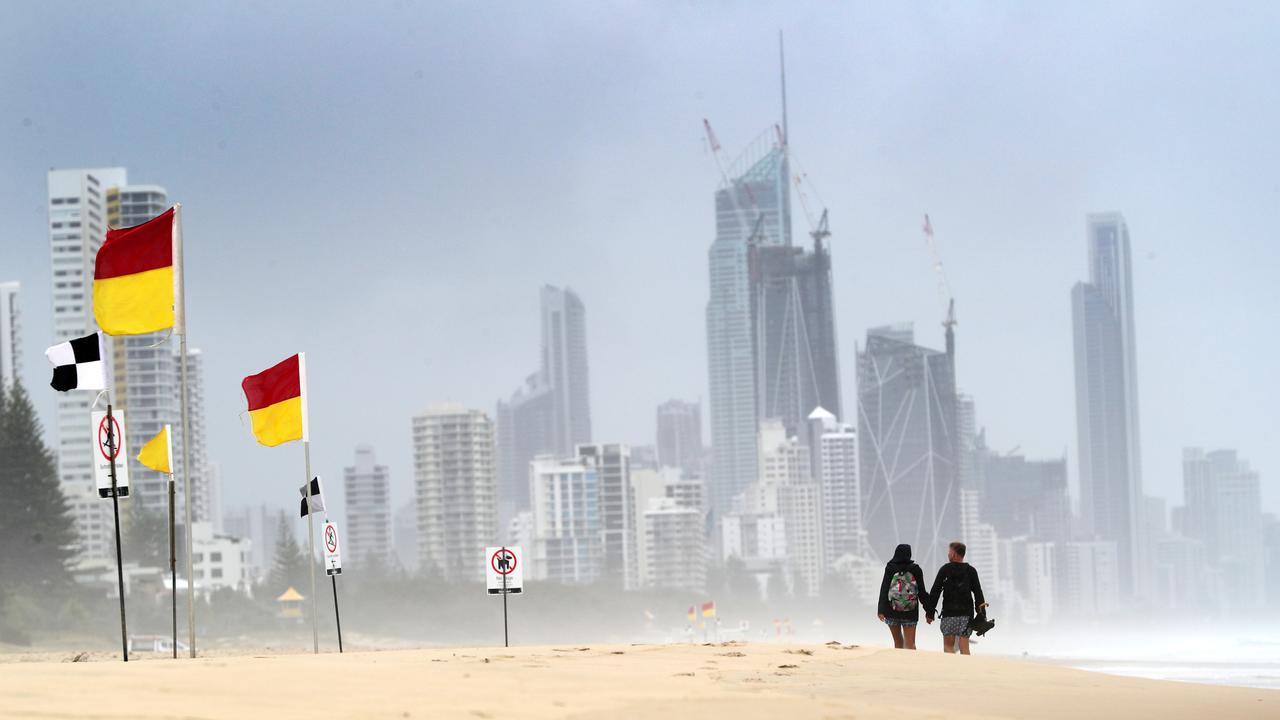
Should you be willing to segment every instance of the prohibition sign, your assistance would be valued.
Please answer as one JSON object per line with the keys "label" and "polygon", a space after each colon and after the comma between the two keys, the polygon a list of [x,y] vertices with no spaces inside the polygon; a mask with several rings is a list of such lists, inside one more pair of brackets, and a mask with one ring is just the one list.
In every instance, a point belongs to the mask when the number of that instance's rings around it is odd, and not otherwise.
{"label": "prohibition sign", "polygon": [[338,538],[336,530],[333,525],[325,527],[325,535],[324,540],[329,553],[336,553],[338,549]]}
{"label": "prohibition sign", "polygon": [[506,576],[513,572],[518,562],[514,553],[504,548],[503,548],[493,554],[491,561],[491,568],[500,575]]}
{"label": "prohibition sign", "polygon": [[[114,416],[105,416],[99,424],[98,433],[99,451],[103,458],[109,461],[117,459],[120,452],[120,447],[121,429],[119,423]],[[109,419],[111,423],[111,436],[110,441],[114,446],[108,451],[108,432],[107,423]]]}

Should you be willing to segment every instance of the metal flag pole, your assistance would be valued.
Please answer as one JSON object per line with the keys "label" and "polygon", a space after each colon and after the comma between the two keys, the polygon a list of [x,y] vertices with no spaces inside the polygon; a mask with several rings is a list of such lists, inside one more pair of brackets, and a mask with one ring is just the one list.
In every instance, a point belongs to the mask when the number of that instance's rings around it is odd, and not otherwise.
{"label": "metal flag pole", "polygon": [[309,446],[309,441],[304,437],[303,443],[306,480],[304,484],[304,495],[308,510],[307,517],[307,524],[308,548],[307,561],[310,571],[310,609],[313,631],[313,653],[318,654],[318,628],[316,606],[316,590],[313,518],[314,510],[312,505],[310,488],[311,480],[311,468]]}
{"label": "metal flag pole", "polygon": [[107,452],[109,463],[109,474],[111,482],[111,494],[113,505],[119,600],[121,628],[122,654],[123,662],[128,662],[128,643],[122,559],[121,539],[116,468],[116,459],[118,443],[114,432],[115,424],[110,400],[107,405],[106,424],[106,434]]}
{"label": "metal flag pole", "polygon": [[310,485],[312,478],[309,439],[309,400],[308,395],[305,352],[298,352],[298,363],[299,385],[301,397],[302,431],[302,439],[304,451],[304,464],[305,476],[303,493],[307,509],[308,537],[308,549],[307,562],[310,569],[310,608],[313,632],[313,653],[318,654],[318,632],[314,542],[313,507],[311,500]]}
{"label": "metal flag pole", "polygon": [[180,373],[180,405],[182,432],[182,471],[184,482],[185,546],[186,574],[188,583],[187,594],[189,641],[189,652],[191,659],[196,657],[196,643],[192,549],[192,494],[190,468],[191,429],[189,415],[188,335],[185,312],[184,258],[182,228],[182,204],[175,204],[174,231],[175,289],[176,302],[175,313],[175,329],[179,333]]}
{"label": "metal flag pole", "polygon": [[171,572],[171,599],[172,621],[172,657],[177,660],[178,647],[177,634],[176,569],[176,489],[173,474],[170,472],[168,487],[169,535],[169,561]]}

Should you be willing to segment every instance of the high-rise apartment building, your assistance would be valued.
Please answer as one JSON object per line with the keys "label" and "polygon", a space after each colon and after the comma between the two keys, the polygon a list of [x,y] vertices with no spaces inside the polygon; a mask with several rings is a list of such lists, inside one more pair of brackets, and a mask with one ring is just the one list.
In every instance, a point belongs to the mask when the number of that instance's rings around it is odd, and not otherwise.
{"label": "high-rise apartment building", "polygon": [[565,584],[591,584],[600,576],[602,557],[600,475],[595,458],[588,456],[560,458],[553,455],[541,455],[531,462],[532,527],[533,543],[530,567],[532,578]]}
{"label": "high-rise apartment building", "polygon": [[712,463],[709,489],[710,509],[717,515],[727,510],[733,498],[758,478],[757,434],[761,408],[758,399],[757,337],[753,321],[751,258],[753,246],[791,247],[791,233],[789,169],[785,145],[775,141],[772,128],[757,138],[729,167],[729,181],[715,192],[716,237],[709,250],[710,293],[706,313]]}
{"label": "high-rise apartment building", "polygon": [[591,429],[585,307],[579,297],[571,289],[546,286],[541,290],[541,348],[539,368],[507,402],[499,402],[497,407],[500,486],[500,518],[505,525],[516,512],[529,508],[529,463],[536,455],[548,453],[564,456],[572,455],[576,445],[591,442]]}
{"label": "high-rise apartment building", "polygon": [[654,501],[640,514],[644,549],[641,555],[644,560],[640,569],[638,586],[648,588],[668,588],[697,592],[704,591],[706,583],[706,551],[704,517],[700,510],[683,506],[674,498],[662,498]]}
{"label": "high-rise apartment building", "polygon": [[8,389],[21,380],[21,326],[19,306],[20,283],[16,282],[0,282],[0,388]]}
{"label": "high-rise apartment building", "polygon": [[857,431],[863,518],[871,550],[882,560],[891,556],[897,543],[910,543],[922,567],[933,568],[945,563],[947,542],[955,539],[961,531],[957,509],[958,491],[957,403],[954,332],[948,324],[945,353],[916,345],[911,324],[869,329],[864,349],[858,355],[859,422]]}
{"label": "high-rise apartment building", "polygon": [[1140,512],[1142,493],[1139,435],[1131,252],[1128,227],[1120,213],[1090,215],[1088,219],[1089,281],[1076,284],[1072,290],[1075,363],[1075,375],[1082,530],[1096,538],[1115,543],[1118,556],[1121,594],[1129,596],[1142,587],[1146,564],[1136,559],[1144,556],[1141,545]]}
{"label": "high-rise apartment building", "polygon": [[[93,333],[98,329],[93,314],[91,292],[96,254],[106,236],[106,191],[127,184],[126,170],[122,168],[95,169],[50,170],[47,177],[48,215],[52,259],[53,345]],[[110,503],[104,503],[96,492],[92,462],[94,447],[90,426],[90,406],[97,395],[94,391],[77,390],[56,395],[56,421],[58,472],[63,491],[72,512],[78,537],[78,557],[83,560],[112,558]],[[113,346],[109,339],[105,344],[110,358]]]}
{"label": "high-rise apartment building", "polygon": [[826,561],[829,565],[845,555],[860,556],[864,555],[860,485],[858,479],[857,434],[854,426],[842,423],[831,413],[819,407],[809,415],[813,476],[821,489],[822,526]]}
{"label": "high-rise apartment building", "polygon": [[389,566],[392,560],[394,543],[393,538],[394,525],[391,506],[389,470],[387,466],[377,464],[374,448],[368,445],[358,445],[355,450],[354,464],[344,469],[344,491],[346,524],[344,536],[345,544],[344,554],[354,561],[381,566]]}
{"label": "high-rise apartment building", "polygon": [[699,403],[672,399],[657,407],[657,449],[658,461],[661,466],[679,468],[690,477],[701,476],[704,451],[702,437],[701,407]]}
{"label": "high-rise apartment building", "polygon": [[1017,453],[1003,455],[983,449],[979,458],[979,482],[982,520],[991,524],[1001,537],[1011,538],[1024,536],[1043,541],[1065,542],[1071,539],[1071,512],[1067,486],[1066,459],[1030,460]]}
{"label": "high-rise apartment building", "polygon": [[752,320],[755,343],[755,365],[757,376],[757,409],[761,419],[779,418],[789,434],[798,436],[805,445],[813,446],[806,418],[818,406],[839,417],[842,412],[831,278],[831,261],[821,233],[815,233],[813,251],[807,251],[799,247],[752,244],[748,255],[751,284]]}
{"label": "high-rise apartment building", "polygon": [[1234,602],[1237,597],[1260,597],[1264,586],[1262,555],[1263,540],[1260,477],[1234,450],[1219,450],[1206,453],[1201,448],[1186,448],[1183,454],[1185,508],[1183,518],[1183,530],[1186,536],[1202,543],[1208,564],[1221,572],[1223,578],[1231,583],[1232,590],[1227,600]]}
{"label": "high-rise apartment building", "polygon": [[414,418],[412,426],[417,507],[417,528],[420,565],[424,572],[437,574],[450,581],[481,582],[484,578],[483,553],[497,538],[496,477],[493,424],[482,411],[465,409],[457,404],[436,405]]}
{"label": "high-rise apartment building", "polygon": [[577,457],[596,466],[599,503],[598,513],[601,537],[601,552],[600,579],[619,589],[631,589],[639,584],[635,530],[637,522],[631,478],[630,454],[628,446],[621,444],[586,444],[577,446]]}

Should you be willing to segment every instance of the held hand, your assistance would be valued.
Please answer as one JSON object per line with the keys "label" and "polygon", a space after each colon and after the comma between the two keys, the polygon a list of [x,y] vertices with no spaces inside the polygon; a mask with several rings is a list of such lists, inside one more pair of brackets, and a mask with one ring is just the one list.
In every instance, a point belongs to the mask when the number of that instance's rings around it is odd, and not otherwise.
{"label": "held hand", "polygon": [[927,624],[932,624],[934,620],[934,615],[930,613],[926,615],[926,620]]}
{"label": "held hand", "polygon": [[885,622],[887,617],[883,614],[878,614],[878,618],[880,622]]}

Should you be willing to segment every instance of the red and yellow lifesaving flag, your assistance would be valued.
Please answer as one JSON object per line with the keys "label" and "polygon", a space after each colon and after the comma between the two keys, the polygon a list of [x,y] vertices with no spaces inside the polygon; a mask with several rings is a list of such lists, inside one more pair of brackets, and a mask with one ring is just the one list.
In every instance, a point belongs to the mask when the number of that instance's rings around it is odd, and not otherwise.
{"label": "red and yellow lifesaving flag", "polygon": [[140,225],[119,229],[109,229],[96,257],[93,287],[93,308],[97,324],[107,335],[136,335],[172,328],[175,323],[175,275],[174,262],[175,236],[180,233],[176,206]]}
{"label": "red and yellow lifesaving flag", "polygon": [[715,603],[712,601],[708,601],[703,604],[701,608],[702,616],[704,618],[711,618],[715,617],[716,611]]}
{"label": "red and yellow lifesaving flag", "polygon": [[248,402],[248,409],[252,422],[252,430],[259,443],[268,446],[275,446],[294,440],[307,440],[307,409],[305,399],[305,353],[299,353],[262,372],[245,378],[241,384]]}

